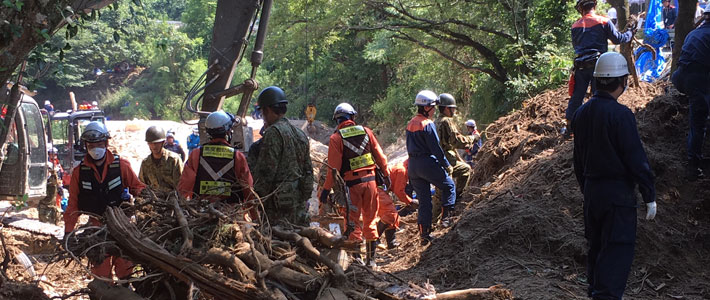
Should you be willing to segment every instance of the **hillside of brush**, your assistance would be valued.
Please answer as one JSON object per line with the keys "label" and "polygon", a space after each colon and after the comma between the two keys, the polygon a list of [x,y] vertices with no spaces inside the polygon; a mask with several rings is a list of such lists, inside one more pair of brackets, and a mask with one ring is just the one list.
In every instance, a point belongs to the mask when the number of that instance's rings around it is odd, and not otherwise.
{"label": "hillside of brush", "polygon": [[[486,142],[478,156],[468,193],[457,207],[458,219],[453,228],[436,230],[436,241],[431,246],[419,247],[414,215],[404,219],[408,229],[400,236],[404,246],[385,254],[384,269],[409,280],[421,281],[427,278],[439,290],[502,284],[513,291],[516,299],[586,299],[586,241],[584,237],[583,198],[573,173],[572,159],[573,141],[563,139],[559,132],[567,103],[567,88],[559,88],[539,95],[525,101],[522,108],[500,118],[485,129]],[[640,89],[630,89],[618,100],[635,112],[640,135],[656,178],[658,213],[654,221],[644,221],[645,207],[639,198],[639,215],[635,258],[624,299],[708,299],[710,295],[710,275],[707,270],[710,260],[710,190],[707,177],[691,183],[683,178],[685,163],[685,142],[687,130],[687,99],[663,84],[645,85]]]}

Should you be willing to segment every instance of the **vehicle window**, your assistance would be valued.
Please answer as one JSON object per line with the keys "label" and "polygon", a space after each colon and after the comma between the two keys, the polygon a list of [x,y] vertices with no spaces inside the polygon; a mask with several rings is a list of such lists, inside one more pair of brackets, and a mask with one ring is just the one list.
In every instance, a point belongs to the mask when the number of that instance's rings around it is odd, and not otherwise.
{"label": "vehicle window", "polygon": [[31,187],[36,187],[45,184],[46,180],[46,165],[47,155],[45,135],[42,124],[42,118],[39,109],[34,105],[27,103],[23,103],[21,107],[23,112],[27,130],[28,144],[30,154],[29,159],[30,167],[29,182],[28,182]]}
{"label": "vehicle window", "polygon": [[68,131],[69,130],[68,126],[69,122],[65,119],[61,120],[52,120],[52,126],[51,128],[53,140],[53,145],[58,151],[57,155],[63,168],[67,169],[71,167],[70,150]]}
{"label": "vehicle window", "polygon": [[11,166],[17,164],[19,160],[19,149],[17,133],[17,127],[14,121],[10,127],[10,130],[7,137],[7,156],[6,160],[3,165]]}

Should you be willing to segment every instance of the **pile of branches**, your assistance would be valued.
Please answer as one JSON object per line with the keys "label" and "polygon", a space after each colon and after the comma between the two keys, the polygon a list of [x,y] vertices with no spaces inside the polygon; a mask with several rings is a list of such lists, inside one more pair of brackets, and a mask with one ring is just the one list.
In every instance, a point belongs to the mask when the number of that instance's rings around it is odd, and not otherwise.
{"label": "pile of branches", "polygon": [[[147,190],[129,207],[108,207],[102,219],[106,226],[81,228],[65,237],[65,247],[75,258],[88,257],[94,264],[107,254],[121,256],[141,266],[129,280],[118,280],[119,284],[132,282],[138,295],[127,295],[128,289],[116,294],[116,290],[105,284],[89,286],[104,299],[195,299],[395,299],[420,299],[438,296],[431,285],[420,286],[403,280],[392,274],[372,270],[357,264],[350,265],[343,238],[337,237],[322,228],[297,226],[286,223],[272,226],[266,218],[259,199],[243,204],[221,204],[199,199],[187,201],[174,192],[163,194]],[[446,294],[438,294],[445,299],[512,299],[509,291],[496,287],[485,289],[475,289],[457,292],[492,296],[481,298],[460,297],[446,298]],[[108,278],[95,277],[98,281],[117,282]]]}

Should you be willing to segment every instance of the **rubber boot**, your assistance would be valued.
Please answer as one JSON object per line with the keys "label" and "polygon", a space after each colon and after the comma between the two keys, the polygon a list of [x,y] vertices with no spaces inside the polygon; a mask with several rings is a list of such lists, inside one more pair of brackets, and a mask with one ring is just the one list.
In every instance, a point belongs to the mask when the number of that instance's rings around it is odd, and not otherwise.
{"label": "rubber boot", "polygon": [[447,228],[451,226],[452,224],[452,220],[454,209],[453,205],[448,207],[443,207],[442,210],[442,218],[441,225],[443,228]]}
{"label": "rubber boot", "polygon": [[387,244],[387,248],[389,249],[393,249],[399,246],[399,242],[396,239],[396,229],[392,228],[390,228],[386,230],[385,229],[384,233]]}
{"label": "rubber boot", "polygon": [[375,260],[376,251],[377,247],[377,242],[378,241],[375,240],[371,241],[367,241],[366,244],[366,260],[365,265],[370,268],[375,269],[377,266]]}
{"label": "rubber boot", "polygon": [[381,243],[381,238],[386,231],[389,226],[388,224],[381,222],[383,221],[378,221],[377,225],[377,229],[378,237],[379,237],[376,241],[376,243],[377,247],[382,249],[383,250],[387,249],[383,243]]}
{"label": "rubber boot", "polygon": [[701,168],[701,163],[695,160],[690,160],[687,167],[685,176],[687,180],[691,181],[695,181],[699,178],[703,178],[704,177],[704,173],[702,169]]}
{"label": "rubber boot", "polygon": [[361,249],[362,244],[361,241],[358,245],[357,250],[355,253],[354,251],[352,255],[353,257],[354,263],[357,263],[361,265],[366,265],[361,253],[362,253],[362,247]]}
{"label": "rubber boot", "polygon": [[431,225],[429,224],[430,225],[419,224],[420,237],[421,241],[420,244],[421,246],[425,246],[429,244],[433,241],[433,236],[432,238],[430,234],[431,232]]}

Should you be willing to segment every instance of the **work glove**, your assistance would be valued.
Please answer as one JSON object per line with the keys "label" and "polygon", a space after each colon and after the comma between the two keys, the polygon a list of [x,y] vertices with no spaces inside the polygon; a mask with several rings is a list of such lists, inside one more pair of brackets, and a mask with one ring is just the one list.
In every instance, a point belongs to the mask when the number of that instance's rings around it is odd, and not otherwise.
{"label": "work glove", "polygon": [[407,206],[411,206],[414,209],[418,209],[419,205],[419,201],[416,199],[412,199],[411,203]]}
{"label": "work glove", "polygon": [[320,194],[319,199],[320,203],[327,203],[328,195],[330,194],[330,190],[322,190]]}
{"label": "work glove", "polygon": [[446,171],[449,176],[452,176],[454,170],[453,166],[450,165],[446,167]]}
{"label": "work glove", "polygon": [[646,220],[653,220],[655,217],[657,210],[657,205],[655,201],[651,202],[646,204],[647,207]]}

